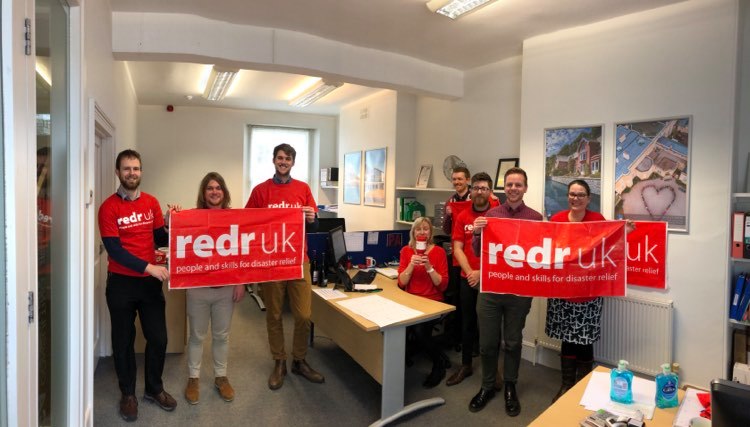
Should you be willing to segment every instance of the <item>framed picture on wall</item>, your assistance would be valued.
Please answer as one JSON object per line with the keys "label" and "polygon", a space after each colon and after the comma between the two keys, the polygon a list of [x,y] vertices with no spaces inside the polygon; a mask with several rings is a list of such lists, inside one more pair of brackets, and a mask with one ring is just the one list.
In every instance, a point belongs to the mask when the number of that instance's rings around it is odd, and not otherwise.
{"label": "framed picture on wall", "polygon": [[344,157],[343,193],[343,203],[361,205],[361,178],[362,156],[362,152],[358,151],[359,152],[346,153]]}
{"label": "framed picture on wall", "polygon": [[549,128],[544,130],[545,156],[544,207],[543,215],[548,219],[556,213],[568,209],[568,194],[567,187],[570,182],[577,179],[583,180],[589,185],[591,192],[587,209],[596,212],[601,212],[601,189],[602,139],[603,125],[593,125],[591,126],[580,126]]}
{"label": "framed picture on wall", "polygon": [[365,167],[364,190],[364,204],[371,206],[385,207],[386,169],[386,148],[370,150],[365,151]]}
{"label": "framed picture on wall", "polygon": [[519,166],[519,158],[506,158],[504,159],[499,159],[496,175],[494,187],[495,190],[504,190],[504,180],[505,172],[511,168]]}
{"label": "framed picture on wall", "polygon": [[626,219],[648,221],[664,221],[668,223],[668,230],[673,231],[688,232],[690,142],[692,118],[687,116],[635,122],[618,123],[615,127],[615,180],[614,215],[616,219]]}
{"label": "framed picture on wall", "polygon": [[432,165],[422,165],[420,168],[415,186],[417,188],[427,188],[432,169]]}

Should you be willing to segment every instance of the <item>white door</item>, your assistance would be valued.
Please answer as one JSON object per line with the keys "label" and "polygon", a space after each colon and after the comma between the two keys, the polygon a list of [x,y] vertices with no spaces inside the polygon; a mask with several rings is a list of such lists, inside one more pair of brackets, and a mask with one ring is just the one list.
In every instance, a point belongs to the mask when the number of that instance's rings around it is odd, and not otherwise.
{"label": "white door", "polygon": [[[111,338],[111,325],[105,296],[107,272],[107,253],[102,242],[97,222],[95,226],[94,251],[94,354],[95,365],[98,358],[112,355]],[[114,174],[114,152],[112,130],[105,126],[106,120],[101,121],[97,120],[95,131],[95,145],[96,149],[94,167],[95,186],[94,197],[95,213],[103,201],[115,191]]]}

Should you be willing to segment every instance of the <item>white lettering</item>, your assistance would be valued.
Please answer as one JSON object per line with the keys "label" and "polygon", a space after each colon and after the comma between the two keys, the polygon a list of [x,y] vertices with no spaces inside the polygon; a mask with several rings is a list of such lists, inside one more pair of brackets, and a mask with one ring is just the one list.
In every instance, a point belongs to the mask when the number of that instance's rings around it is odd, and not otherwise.
{"label": "white lettering", "polygon": [[246,233],[239,233],[239,225],[231,224],[229,233],[221,234],[215,241],[211,236],[206,234],[195,236],[195,241],[192,236],[176,235],[176,257],[181,259],[186,257],[186,247],[192,243],[192,250],[197,257],[206,258],[212,256],[214,249],[219,256],[229,256],[241,254],[247,256],[250,252],[250,243],[256,239],[256,232]]}
{"label": "white lettering", "polygon": [[205,258],[211,256],[211,251],[214,247],[214,243],[212,238],[208,235],[200,235],[195,238],[193,245],[193,250],[195,254],[199,257]]}
{"label": "white lettering", "polygon": [[523,262],[525,255],[524,250],[521,246],[517,245],[511,245],[505,250],[504,257],[507,264],[512,267],[516,268],[520,268],[523,266]]}

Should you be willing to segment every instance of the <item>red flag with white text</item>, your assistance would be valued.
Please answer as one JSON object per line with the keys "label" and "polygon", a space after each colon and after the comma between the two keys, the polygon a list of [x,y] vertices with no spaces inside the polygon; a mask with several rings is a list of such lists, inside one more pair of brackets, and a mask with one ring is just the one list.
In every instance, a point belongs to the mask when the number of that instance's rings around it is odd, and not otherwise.
{"label": "red flag with white text", "polygon": [[667,222],[634,221],[635,228],[627,233],[627,255],[628,259],[627,272],[627,284],[666,290]]}
{"label": "red flag with white text", "polygon": [[254,209],[195,209],[172,213],[170,220],[169,255],[170,289],[216,286],[298,279],[304,277],[305,241],[304,214],[300,208],[258,208]]}
{"label": "red flag with white text", "polygon": [[566,298],[625,295],[625,273],[627,265],[625,250],[625,221],[601,221],[568,223],[531,221],[514,219],[488,218],[488,223],[482,233],[481,251],[481,292],[502,293],[529,296]]}

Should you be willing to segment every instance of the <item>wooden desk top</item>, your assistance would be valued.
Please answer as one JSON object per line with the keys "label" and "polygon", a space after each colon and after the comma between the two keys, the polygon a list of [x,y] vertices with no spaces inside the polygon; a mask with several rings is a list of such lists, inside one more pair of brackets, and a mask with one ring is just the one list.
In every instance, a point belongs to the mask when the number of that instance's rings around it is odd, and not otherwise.
{"label": "wooden desk top", "polygon": [[[378,273],[373,283],[384,290],[377,292],[370,293],[364,292],[345,292],[348,298],[358,298],[377,295],[416,310],[422,312],[423,314],[412,319],[384,327],[386,328],[396,326],[409,325],[419,323],[426,319],[434,318],[441,315],[455,310],[454,306],[407,293],[398,287],[395,279],[390,279]],[[376,331],[381,329],[377,324],[342,307],[335,301],[340,301],[344,299],[328,300],[324,300],[313,291],[313,298],[319,298],[350,318],[361,328],[366,331]],[[353,275],[354,271],[350,271],[350,275]],[[328,288],[333,287],[329,283]],[[313,290],[317,287],[313,285]]]}
{"label": "wooden desk top", "polygon": [[[530,426],[542,427],[555,426],[579,426],[580,421],[589,415],[593,413],[579,404],[580,400],[593,373],[589,373],[583,380],[579,382],[570,390],[531,423]],[[671,427],[675,416],[679,407],[663,409],[656,408],[653,419],[649,420],[644,420],[648,427]],[[610,369],[599,366],[594,371],[609,373]],[[679,389],[678,394],[681,403],[684,396],[684,391]]]}

